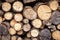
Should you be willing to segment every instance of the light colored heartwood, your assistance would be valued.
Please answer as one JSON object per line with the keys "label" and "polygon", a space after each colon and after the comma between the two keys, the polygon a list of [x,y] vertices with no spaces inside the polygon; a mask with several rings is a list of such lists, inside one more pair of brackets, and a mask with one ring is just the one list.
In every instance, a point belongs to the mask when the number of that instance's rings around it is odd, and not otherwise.
{"label": "light colored heartwood", "polygon": [[37,11],[38,15],[41,20],[49,20],[49,19],[51,16],[51,9],[46,5],[42,5],[38,7]]}
{"label": "light colored heartwood", "polygon": [[32,21],[32,25],[36,28],[41,28],[42,25],[42,21],[40,19],[36,19]]}
{"label": "light colored heartwood", "polygon": [[17,39],[16,36],[11,36],[11,40],[16,40]]}
{"label": "light colored heartwood", "polygon": [[16,31],[20,31],[21,29],[21,24],[20,23],[16,23],[14,26],[14,28]]}
{"label": "light colored heartwood", "polygon": [[14,19],[10,21],[10,24],[13,28],[16,23],[17,23]]}
{"label": "light colored heartwood", "polygon": [[58,24],[57,27],[57,29],[60,29],[60,24]]}
{"label": "light colored heartwood", "polygon": [[32,31],[31,29],[31,36],[33,37],[37,37],[39,35],[39,31],[37,29],[33,29]]}
{"label": "light colored heartwood", "polygon": [[17,12],[21,12],[23,9],[23,4],[19,1],[17,1],[13,3],[13,10],[15,10]]}
{"label": "light colored heartwood", "polygon": [[23,17],[22,14],[18,14],[20,13],[16,14],[15,13],[14,19],[18,22],[22,21]]}
{"label": "light colored heartwood", "polygon": [[16,34],[16,31],[12,28],[10,28],[9,31],[10,35],[12,35]]}
{"label": "light colored heartwood", "polygon": [[4,2],[2,5],[2,9],[5,11],[9,11],[11,8],[11,4],[7,2]]}
{"label": "light colored heartwood", "polygon": [[26,32],[30,30],[31,28],[30,24],[26,24],[24,25],[23,26],[23,30]]}
{"label": "light colored heartwood", "polygon": [[25,17],[30,20],[36,19],[37,17],[37,13],[29,6],[30,7],[26,6],[23,12],[24,17]]}
{"label": "light colored heartwood", "polygon": [[56,1],[52,1],[49,3],[50,7],[52,10],[56,10],[59,6],[58,2],[55,0]]}
{"label": "light colored heartwood", "polygon": [[5,19],[7,20],[11,20],[13,16],[14,15],[10,12],[8,12],[4,14]]}
{"label": "light colored heartwood", "polygon": [[60,31],[57,30],[52,33],[52,37],[57,40],[57,39],[60,40]]}

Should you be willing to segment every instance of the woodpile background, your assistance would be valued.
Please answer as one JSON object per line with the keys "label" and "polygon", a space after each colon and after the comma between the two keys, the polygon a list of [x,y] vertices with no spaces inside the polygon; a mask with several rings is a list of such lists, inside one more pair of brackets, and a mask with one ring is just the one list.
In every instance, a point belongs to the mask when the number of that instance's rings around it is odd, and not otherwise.
{"label": "woodpile background", "polygon": [[60,40],[60,0],[0,0],[0,40]]}

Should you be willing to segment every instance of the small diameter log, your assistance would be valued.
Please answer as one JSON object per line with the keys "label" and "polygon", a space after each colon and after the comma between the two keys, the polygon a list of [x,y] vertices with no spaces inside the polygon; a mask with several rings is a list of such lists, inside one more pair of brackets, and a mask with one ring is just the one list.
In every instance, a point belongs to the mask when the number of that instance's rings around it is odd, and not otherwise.
{"label": "small diameter log", "polygon": [[23,19],[23,23],[29,23],[29,20],[27,19]]}
{"label": "small diameter log", "polygon": [[20,37],[19,36],[17,40],[24,40]]}
{"label": "small diameter log", "polygon": [[11,36],[11,40],[16,40],[18,38],[15,36]]}
{"label": "small diameter log", "polygon": [[33,9],[32,7],[28,6],[27,5],[24,9],[23,13],[24,17],[25,17],[30,20],[36,19],[37,18],[37,14]]}
{"label": "small diameter log", "polygon": [[60,40],[60,31],[57,30],[53,32],[52,35],[53,39],[58,40]]}
{"label": "small diameter log", "polygon": [[8,12],[4,14],[4,18],[7,20],[11,20],[13,16],[12,12]]}
{"label": "small diameter log", "polygon": [[16,23],[17,23],[14,19],[10,21],[10,24],[13,28]]}
{"label": "small diameter log", "polygon": [[14,28],[16,31],[20,31],[22,28],[21,29],[22,25],[20,23],[16,23],[14,26]]}
{"label": "small diameter log", "polygon": [[42,20],[49,20],[49,19],[51,16],[51,8],[50,10],[49,6],[45,5],[40,5],[37,9],[38,17]]}
{"label": "small diameter log", "polygon": [[13,10],[17,12],[21,12],[23,10],[23,6],[22,2],[18,1],[17,1],[13,3]]}
{"label": "small diameter log", "polygon": [[22,21],[23,17],[22,14],[17,13],[16,15],[15,13],[14,19],[18,22]]}
{"label": "small diameter log", "polygon": [[28,3],[35,2],[37,0],[23,0],[24,3]]}
{"label": "small diameter log", "polygon": [[27,38],[30,38],[31,37],[31,33],[29,31],[27,34]]}
{"label": "small diameter log", "polygon": [[16,34],[16,31],[12,28],[9,29],[9,34],[12,35]]}
{"label": "small diameter log", "polygon": [[33,37],[37,37],[39,35],[39,31],[37,29],[33,29],[32,31],[31,29],[31,36]]}
{"label": "small diameter log", "polygon": [[17,32],[17,35],[22,35],[24,33],[23,30],[21,30]]}
{"label": "small diameter log", "polygon": [[57,26],[57,30],[58,28],[60,31],[60,24],[58,24]]}
{"label": "small diameter log", "polygon": [[23,25],[23,29],[26,33],[27,32],[31,29],[31,25],[30,24],[27,24]]}
{"label": "small diameter log", "polygon": [[16,0],[4,0],[7,2],[11,3],[15,1]]}
{"label": "small diameter log", "polygon": [[50,8],[53,10],[57,10],[57,9],[59,6],[58,2],[56,0],[54,1],[49,2]]}
{"label": "small diameter log", "polygon": [[42,25],[42,21],[40,19],[36,19],[32,21],[32,25],[36,28],[41,28]]}
{"label": "small diameter log", "polygon": [[4,2],[2,5],[2,7],[3,11],[7,12],[8,11],[11,9],[11,4],[7,2]]}
{"label": "small diameter log", "polygon": [[2,23],[3,22],[3,18],[1,16],[0,18],[0,23]]}

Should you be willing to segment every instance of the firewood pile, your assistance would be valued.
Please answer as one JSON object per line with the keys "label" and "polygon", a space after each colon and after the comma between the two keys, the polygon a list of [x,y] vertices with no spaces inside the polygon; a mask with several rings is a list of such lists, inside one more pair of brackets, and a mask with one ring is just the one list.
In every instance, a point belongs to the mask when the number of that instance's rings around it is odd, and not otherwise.
{"label": "firewood pile", "polygon": [[60,0],[0,0],[0,40],[60,40]]}

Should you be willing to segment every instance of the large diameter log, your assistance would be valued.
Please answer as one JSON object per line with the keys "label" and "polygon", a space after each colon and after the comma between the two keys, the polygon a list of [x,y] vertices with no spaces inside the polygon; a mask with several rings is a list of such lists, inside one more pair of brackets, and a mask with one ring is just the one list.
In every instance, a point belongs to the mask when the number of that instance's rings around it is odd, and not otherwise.
{"label": "large diameter log", "polygon": [[50,10],[49,6],[45,5],[42,5],[37,8],[38,17],[42,20],[49,20],[49,19],[51,16],[51,8]]}
{"label": "large diameter log", "polygon": [[30,20],[36,19],[37,17],[37,13],[31,8],[33,7],[27,6],[24,8],[23,14],[24,16],[25,17]]}

